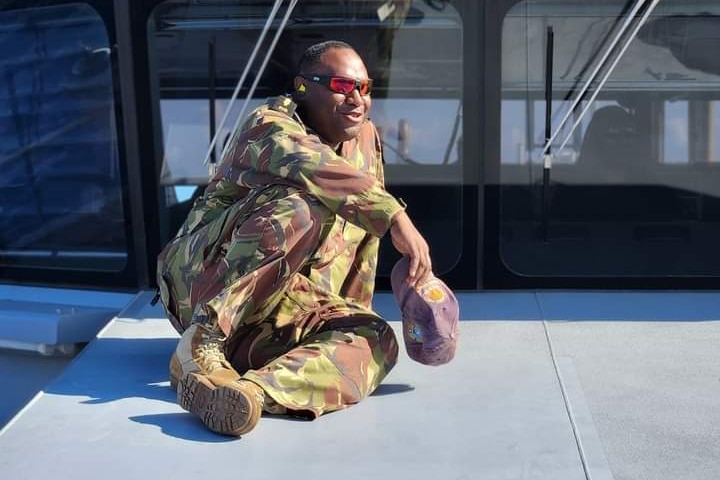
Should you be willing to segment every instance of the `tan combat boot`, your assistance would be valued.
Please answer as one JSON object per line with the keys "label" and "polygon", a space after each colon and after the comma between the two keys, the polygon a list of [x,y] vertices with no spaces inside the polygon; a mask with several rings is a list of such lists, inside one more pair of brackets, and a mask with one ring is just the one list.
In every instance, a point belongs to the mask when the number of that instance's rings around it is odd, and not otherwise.
{"label": "tan combat boot", "polygon": [[169,367],[171,388],[176,389],[179,381],[188,373],[210,374],[214,372],[219,376],[228,380],[235,380],[241,377],[227,360],[224,354],[224,337],[222,333],[198,324],[192,324],[182,335],[177,347],[171,358]]}
{"label": "tan combat boot", "polygon": [[224,335],[216,329],[193,323],[182,335],[170,364],[170,381],[177,389],[177,402],[184,409],[198,416],[210,430],[222,434],[239,436],[252,430],[259,420],[263,409],[264,393],[261,387],[247,380],[241,380],[239,375],[227,360],[224,354]]}
{"label": "tan combat boot", "polygon": [[[170,363],[170,385],[175,391],[180,380],[184,375],[182,367],[178,358],[177,353],[173,353]],[[283,415],[287,414],[287,408],[273,400],[272,397],[264,396],[263,412],[275,415]]]}
{"label": "tan combat boot", "polygon": [[203,422],[207,428],[217,433],[226,435],[239,436],[249,432],[256,426],[262,414],[264,399],[264,390],[256,384],[250,381],[242,379],[230,381],[213,373],[206,375],[195,373],[188,373],[179,381],[177,394],[178,404],[184,409],[198,416]]}

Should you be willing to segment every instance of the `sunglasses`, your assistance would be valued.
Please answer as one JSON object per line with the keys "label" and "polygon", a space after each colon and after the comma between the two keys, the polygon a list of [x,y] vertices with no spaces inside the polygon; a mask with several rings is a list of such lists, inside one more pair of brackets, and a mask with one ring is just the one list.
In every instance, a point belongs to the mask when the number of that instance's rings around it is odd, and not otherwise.
{"label": "sunglasses", "polygon": [[363,80],[361,81],[350,78],[337,76],[311,75],[307,77],[303,77],[313,82],[321,84],[333,92],[345,95],[349,95],[352,94],[353,90],[357,89],[360,95],[365,96],[370,94],[372,90],[372,79]]}

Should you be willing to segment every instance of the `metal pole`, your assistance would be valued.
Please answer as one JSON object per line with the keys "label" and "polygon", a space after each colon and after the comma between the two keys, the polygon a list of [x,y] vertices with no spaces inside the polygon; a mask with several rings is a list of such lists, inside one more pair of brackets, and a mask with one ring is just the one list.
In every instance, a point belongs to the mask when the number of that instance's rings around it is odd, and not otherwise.
{"label": "metal pole", "polygon": [[633,18],[644,4],[648,0],[637,0],[622,26],[597,64],[573,102],[573,103],[560,122],[554,134],[548,139],[547,138],[542,153],[543,155],[547,153],[549,147],[559,134],[572,113],[585,95],[599,72],[605,64],[611,53],[631,23]]}
{"label": "metal pole", "polygon": [[[216,85],[216,69],[215,46],[215,39],[213,36],[208,43],[208,68],[209,86],[208,90],[209,108],[209,138],[214,138],[216,133]],[[211,149],[210,163],[215,164],[216,162],[216,150],[213,145]]]}
{"label": "metal pole", "polygon": [[263,61],[254,79],[241,110],[231,130],[231,138],[224,146],[221,156],[221,161],[229,150],[233,140],[233,138],[243,118],[251,99],[270,58],[279,39],[293,10],[296,5],[298,0],[291,0],[287,8],[287,10],[281,22]]}
{"label": "metal pole", "polygon": [[550,202],[549,187],[552,164],[552,158],[550,146],[551,128],[552,100],[553,70],[553,59],[554,33],[552,25],[547,27],[546,56],[545,89],[545,140],[547,144],[546,153],[544,154],[543,171],[541,218],[543,240],[547,243],[548,237]]}
{"label": "metal pole", "polygon": [[652,2],[632,31],[627,41],[623,46],[618,54],[603,77],[600,83],[593,93],[580,115],[576,120],[567,136],[560,146],[558,150],[562,150],[569,140],[573,133],[584,117],[598,95],[604,86],[608,78],[613,72],[620,60],[624,55],[631,42],[632,42],[642,26],[644,25],[647,19],[659,2],[661,0],[652,0]]}
{"label": "metal pole", "polygon": [[219,133],[222,129],[242,86],[248,74],[263,41],[276,15],[283,0],[276,0],[274,5],[266,21],[264,26],[238,82],[215,135],[212,139],[205,157],[203,161],[203,165],[207,165],[211,154],[217,142]]}

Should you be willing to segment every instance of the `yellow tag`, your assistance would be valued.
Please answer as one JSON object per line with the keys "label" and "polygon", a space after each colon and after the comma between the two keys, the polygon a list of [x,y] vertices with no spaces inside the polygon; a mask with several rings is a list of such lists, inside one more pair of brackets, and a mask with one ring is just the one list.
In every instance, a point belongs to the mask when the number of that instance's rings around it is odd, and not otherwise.
{"label": "yellow tag", "polygon": [[427,292],[427,299],[436,302],[442,301],[444,298],[444,294],[442,290],[438,288],[434,288]]}
{"label": "yellow tag", "polygon": [[294,114],[296,106],[294,102],[288,97],[284,96],[279,96],[270,104],[270,108],[290,116]]}
{"label": "yellow tag", "polygon": [[420,287],[420,293],[423,298],[427,301],[435,303],[444,301],[446,296],[437,279],[433,278]]}

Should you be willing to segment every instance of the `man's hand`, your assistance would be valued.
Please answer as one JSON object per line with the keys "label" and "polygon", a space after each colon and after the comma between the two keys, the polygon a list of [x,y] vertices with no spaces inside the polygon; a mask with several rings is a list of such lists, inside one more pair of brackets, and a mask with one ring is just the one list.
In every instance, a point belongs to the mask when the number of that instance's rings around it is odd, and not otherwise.
{"label": "man's hand", "polygon": [[402,211],[394,216],[390,230],[393,246],[402,254],[409,257],[409,275],[406,281],[412,286],[415,287],[424,283],[432,272],[432,266],[430,257],[428,244],[413,224],[406,212]]}

